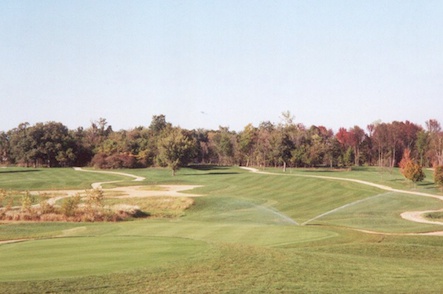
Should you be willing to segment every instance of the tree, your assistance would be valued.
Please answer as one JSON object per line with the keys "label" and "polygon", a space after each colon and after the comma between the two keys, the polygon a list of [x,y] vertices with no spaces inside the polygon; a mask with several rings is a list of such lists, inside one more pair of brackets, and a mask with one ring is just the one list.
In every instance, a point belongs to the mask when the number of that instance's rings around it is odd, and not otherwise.
{"label": "tree", "polygon": [[261,166],[266,167],[272,156],[271,153],[272,148],[271,143],[271,138],[273,131],[274,133],[275,128],[274,124],[268,121],[264,121],[266,122],[261,122],[257,131],[257,139],[256,143],[255,154],[256,162]]}
{"label": "tree", "polygon": [[9,140],[10,145],[11,159],[12,163],[21,164],[28,167],[30,161],[30,157],[31,141],[28,135],[29,131],[29,123],[25,122],[26,123],[20,123],[18,127],[11,130],[7,133]]}
{"label": "tree", "polygon": [[429,140],[428,133],[422,130],[417,133],[417,139],[415,144],[416,146],[417,152],[419,156],[420,160],[420,165],[425,165],[424,158],[429,144]]}
{"label": "tree", "polygon": [[158,158],[160,162],[169,167],[172,171],[172,175],[175,176],[176,171],[181,167],[185,165],[191,161],[196,147],[195,141],[189,137],[184,135],[183,130],[177,127],[178,128],[170,128],[169,130],[165,130],[165,135],[160,139],[159,144],[159,154]]}
{"label": "tree", "polygon": [[75,143],[72,138],[67,127],[60,123],[56,122],[49,122],[47,123],[37,123],[35,126],[31,127],[28,134],[31,139],[31,145],[32,147],[30,151],[31,157],[34,161],[34,165],[39,164],[46,164],[48,167],[64,165],[64,166],[71,165],[75,161],[76,157],[74,153]]}
{"label": "tree", "polygon": [[8,135],[4,131],[0,132],[0,164],[3,164],[9,162],[10,152],[10,144]]}
{"label": "tree", "polygon": [[360,163],[360,147],[365,137],[365,133],[364,130],[357,126],[354,126],[354,128],[350,129],[349,134],[350,143],[353,148],[354,152],[354,165],[359,167]]}
{"label": "tree", "polygon": [[405,177],[405,178],[410,180],[414,183],[419,182],[424,180],[425,176],[424,171],[423,173],[422,167],[411,159],[410,154],[411,153],[409,149],[405,149],[404,152],[403,157],[399,164],[401,172]]}
{"label": "tree", "polygon": [[151,124],[150,124],[149,128],[154,134],[158,134],[162,131],[167,127],[170,126],[170,123],[168,123],[167,124],[165,115],[161,114],[162,115],[154,115],[152,118]]}
{"label": "tree", "polygon": [[253,126],[252,124],[248,124],[240,134],[238,135],[239,155],[240,164],[242,164],[245,160],[246,162],[246,167],[247,165],[248,167],[251,162],[253,152],[253,148],[255,144],[256,138],[256,130]]}
{"label": "tree", "polygon": [[441,126],[438,121],[434,119],[430,119],[430,120],[426,122],[427,127],[429,136],[429,156],[431,163],[435,166],[439,166],[443,165],[443,134]]}
{"label": "tree", "polygon": [[434,181],[443,191],[443,166],[436,166],[434,170]]}

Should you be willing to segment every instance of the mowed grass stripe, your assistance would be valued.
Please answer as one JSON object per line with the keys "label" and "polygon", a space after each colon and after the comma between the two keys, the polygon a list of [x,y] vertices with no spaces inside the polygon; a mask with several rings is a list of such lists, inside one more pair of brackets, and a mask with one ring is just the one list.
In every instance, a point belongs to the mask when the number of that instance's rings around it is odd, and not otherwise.
{"label": "mowed grass stripe", "polygon": [[236,223],[213,223],[193,221],[140,221],[136,222],[131,222],[114,224],[112,231],[106,230],[108,224],[96,224],[77,231],[71,230],[71,236],[91,236],[100,237],[101,228],[104,228],[102,235],[106,237],[117,236],[137,236],[178,237],[186,239],[192,239],[212,243],[228,243],[247,244],[257,246],[275,246],[279,244],[285,244],[309,242],[313,240],[330,238],[336,236],[336,232],[312,227],[309,228],[297,226],[282,226]]}
{"label": "mowed grass stripe", "polygon": [[369,230],[374,230],[384,232],[425,232],[437,230],[441,230],[441,226],[436,225],[424,224],[408,221],[401,218],[400,214],[405,211],[423,210],[430,209],[440,209],[442,204],[440,200],[427,197],[420,197],[393,192],[391,193],[382,193],[380,197],[374,196],[369,198],[365,201],[344,208],[316,220],[311,224],[331,224]]}

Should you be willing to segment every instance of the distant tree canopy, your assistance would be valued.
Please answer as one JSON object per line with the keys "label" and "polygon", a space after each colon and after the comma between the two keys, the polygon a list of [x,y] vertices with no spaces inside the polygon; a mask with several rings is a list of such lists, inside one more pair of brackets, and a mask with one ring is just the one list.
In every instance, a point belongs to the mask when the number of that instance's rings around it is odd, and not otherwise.
{"label": "distant tree canopy", "polygon": [[163,115],[154,115],[149,126],[141,126],[128,130],[114,131],[104,117],[92,122],[90,127],[71,130],[59,122],[38,123],[34,125],[23,123],[11,130],[0,132],[0,164],[12,164],[24,166],[43,166],[52,167],[83,166],[87,165],[99,168],[128,168],[158,166],[168,166],[174,171],[178,168],[189,163],[202,164],[270,166],[307,167],[321,166],[344,167],[355,165],[399,166],[405,150],[409,150],[409,157],[420,166],[443,166],[443,133],[439,121],[432,119],[426,122],[426,128],[408,121],[396,121],[389,123],[376,123],[368,125],[366,129],[356,126],[349,128],[340,128],[337,133],[323,126],[313,126],[307,127],[301,123],[296,123],[294,117],[288,112],[284,112],[281,123],[263,122],[256,126],[248,124],[239,132],[232,131],[227,127],[220,126],[217,130],[187,130],[172,126]]}

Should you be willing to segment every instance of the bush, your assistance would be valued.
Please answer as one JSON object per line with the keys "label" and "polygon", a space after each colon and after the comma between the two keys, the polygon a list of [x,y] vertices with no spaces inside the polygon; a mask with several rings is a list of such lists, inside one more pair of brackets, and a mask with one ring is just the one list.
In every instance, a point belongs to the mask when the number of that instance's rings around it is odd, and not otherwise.
{"label": "bush", "polygon": [[46,200],[42,199],[40,203],[40,211],[39,211],[41,215],[55,213],[55,209],[53,205],[49,204]]}
{"label": "bush", "polygon": [[61,210],[63,214],[67,217],[72,217],[76,215],[78,208],[81,199],[79,194],[78,194],[73,197],[70,197],[65,200],[62,205]]}
{"label": "bush", "polygon": [[[88,222],[102,221],[109,222],[113,222],[142,217],[146,217],[150,215],[140,211],[139,207],[126,210],[122,209],[115,211],[109,208],[104,205],[104,192],[100,189],[86,190],[83,204],[80,194],[70,197],[65,198],[61,206],[53,205],[49,204],[45,198],[42,198],[39,205],[32,206],[35,197],[28,192],[23,195],[21,201],[23,206],[16,208],[12,207],[11,197],[9,192],[0,189],[0,220],[17,221],[43,221],[47,222],[51,221]],[[8,203],[6,207],[2,207],[5,198]]]}
{"label": "bush", "polygon": [[21,210],[22,212],[31,213],[32,209],[32,205],[34,202],[34,197],[28,192],[30,191],[26,191],[25,193],[26,194],[22,196],[21,201],[22,205]]}
{"label": "bush", "polygon": [[131,154],[122,153],[120,154],[106,155],[102,153],[97,153],[92,159],[91,163],[94,167],[102,169],[110,169],[131,168],[135,168],[141,166],[138,162],[136,157]]}
{"label": "bush", "polygon": [[100,168],[99,169],[103,168],[107,168],[106,165],[106,155],[102,153],[97,153],[92,159],[90,164],[96,168]]}
{"label": "bush", "polygon": [[425,175],[423,171],[421,166],[413,161],[410,157],[410,151],[409,149],[405,149],[403,157],[399,164],[401,172],[405,177],[415,183],[418,182],[423,181],[425,177]]}

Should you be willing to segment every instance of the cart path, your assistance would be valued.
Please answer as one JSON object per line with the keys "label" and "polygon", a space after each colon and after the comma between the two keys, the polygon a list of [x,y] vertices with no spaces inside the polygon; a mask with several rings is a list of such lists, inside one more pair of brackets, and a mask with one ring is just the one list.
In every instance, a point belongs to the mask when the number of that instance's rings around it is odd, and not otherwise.
{"label": "cart path", "polygon": [[[143,181],[147,178],[138,176],[132,174],[119,172],[107,171],[86,170],[80,167],[74,167],[74,170],[78,171],[85,172],[102,173],[119,175],[134,178],[134,181]],[[121,181],[111,181],[109,182],[100,182],[94,183],[91,185],[93,189],[97,189],[97,188],[101,189],[102,188],[102,184],[105,184],[119,182]]]}
{"label": "cart path", "polygon": [[[205,196],[200,194],[182,193],[184,191],[191,190],[202,186],[198,185],[156,185],[154,186],[160,189],[149,189],[149,186],[128,186],[105,189],[101,185],[106,184],[121,182],[124,180],[117,181],[97,182],[91,184],[92,189],[100,189],[106,192],[111,192],[119,196],[106,196],[106,198],[133,198],[156,197],[196,197]],[[65,198],[72,197],[78,194],[82,195],[86,194],[84,189],[82,190],[58,190],[36,191],[30,191],[30,194],[34,195],[49,194],[63,194],[46,200],[48,204],[53,205],[58,201]],[[136,176],[128,173],[104,171],[85,170],[79,167],[75,167],[74,170],[81,172],[91,172],[112,174],[134,178],[133,181],[140,182],[145,180],[145,177]],[[35,205],[39,207],[39,204]]]}
{"label": "cart path", "polygon": [[[385,191],[392,192],[400,193],[418,196],[435,198],[443,201],[443,196],[439,195],[421,192],[417,192],[398,189],[393,188],[385,185],[378,184],[366,181],[349,178],[344,178],[327,176],[311,175],[303,175],[293,174],[289,175],[283,174],[279,174],[268,172],[261,171],[255,168],[247,167],[241,167],[241,168],[249,171],[255,173],[270,175],[281,176],[293,176],[300,177],[317,178],[322,179],[344,181],[353,182],[357,183],[378,188]],[[408,211],[401,214],[401,218],[411,221],[430,224],[443,225],[443,222],[429,220],[423,217],[423,214],[433,212],[439,212],[443,210],[430,210],[426,211]],[[343,206],[330,211],[325,213],[310,220],[302,224],[302,225],[320,217],[346,207],[365,200],[367,200],[363,199]],[[434,235],[438,233],[443,235],[443,232],[435,232]],[[377,197],[384,194],[380,194],[372,197]]]}

